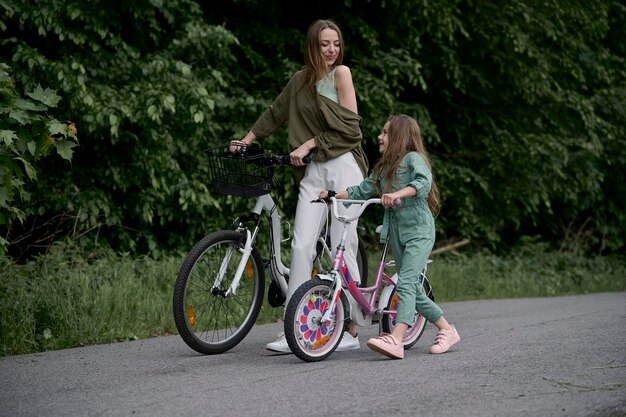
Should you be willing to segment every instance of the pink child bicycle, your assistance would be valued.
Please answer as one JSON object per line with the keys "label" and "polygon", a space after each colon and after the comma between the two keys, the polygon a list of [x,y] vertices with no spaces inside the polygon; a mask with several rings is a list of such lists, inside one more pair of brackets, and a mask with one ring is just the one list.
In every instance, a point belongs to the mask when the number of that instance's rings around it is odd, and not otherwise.
{"label": "pink child bicycle", "polygon": [[[371,325],[374,317],[379,319],[379,333],[391,333],[395,325],[398,297],[396,293],[397,273],[390,277],[385,270],[396,265],[394,261],[386,262],[386,257],[389,245],[389,238],[384,244],[381,258],[373,285],[368,287],[360,287],[353,280],[344,259],[345,243],[348,225],[357,220],[369,205],[380,204],[380,199],[356,200],[337,200],[331,197],[332,215],[345,226],[333,263],[332,270],[326,274],[320,274],[300,286],[290,299],[285,312],[284,330],[287,342],[293,353],[303,361],[312,362],[324,360],[336,349],[349,325],[351,316],[358,326]],[[414,321],[405,334],[403,341],[405,349],[412,347],[422,335],[426,325],[426,319],[416,312]],[[360,209],[354,217],[341,217],[337,211],[337,203],[361,204]],[[420,277],[422,291],[434,301],[434,296],[427,278],[425,265]],[[351,295],[353,302],[349,303],[345,291]],[[315,200],[311,203],[325,203],[325,200]]]}

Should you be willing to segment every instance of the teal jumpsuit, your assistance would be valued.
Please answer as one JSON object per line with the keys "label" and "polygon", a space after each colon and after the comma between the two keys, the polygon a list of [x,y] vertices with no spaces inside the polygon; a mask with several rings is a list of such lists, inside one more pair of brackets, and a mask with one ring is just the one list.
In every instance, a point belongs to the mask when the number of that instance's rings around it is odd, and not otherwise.
{"label": "teal jumpsuit", "polygon": [[[396,172],[396,183],[392,185],[390,192],[396,192],[408,186],[416,188],[416,196],[404,199],[399,207],[386,207],[381,236],[381,242],[385,242],[388,234],[398,273],[397,292],[399,297],[397,321],[411,325],[414,319],[415,310],[433,324],[442,316],[441,308],[424,294],[420,285],[420,274],[427,261],[435,240],[435,228],[434,219],[428,205],[427,198],[432,184],[432,175],[422,156],[416,152],[411,152],[404,156]],[[348,188],[349,199],[367,199],[377,192],[375,186],[376,179],[370,175],[359,184]],[[380,189],[385,190],[385,178],[380,176]]]}

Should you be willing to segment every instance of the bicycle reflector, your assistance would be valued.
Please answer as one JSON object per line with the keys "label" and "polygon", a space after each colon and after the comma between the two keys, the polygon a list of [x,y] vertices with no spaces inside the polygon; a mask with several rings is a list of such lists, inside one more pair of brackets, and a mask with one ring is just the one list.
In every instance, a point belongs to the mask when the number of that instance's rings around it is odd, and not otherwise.
{"label": "bicycle reflector", "polygon": [[248,278],[248,280],[252,280],[253,276],[253,271],[252,264],[250,260],[248,260],[248,262],[246,264],[246,271]]}
{"label": "bicycle reflector", "polygon": [[328,335],[321,338],[313,343],[312,346],[313,349],[317,349],[325,344],[330,340],[330,335],[329,337]]}
{"label": "bicycle reflector", "polygon": [[194,309],[192,304],[189,304],[188,307],[188,319],[190,326],[194,327],[195,325],[195,318]]}

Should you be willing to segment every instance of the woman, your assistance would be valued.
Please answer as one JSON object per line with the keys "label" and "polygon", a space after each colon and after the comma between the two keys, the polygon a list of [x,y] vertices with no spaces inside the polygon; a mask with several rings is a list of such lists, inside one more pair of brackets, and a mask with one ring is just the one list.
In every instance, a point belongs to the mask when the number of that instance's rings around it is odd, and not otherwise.
{"label": "woman", "polygon": [[[288,145],[291,162],[295,168],[299,191],[295,220],[287,302],[299,286],[310,278],[317,239],[326,221],[326,206],[310,203],[316,199],[320,189],[344,189],[349,185],[361,182],[367,173],[368,167],[367,159],[361,146],[362,136],[355,92],[350,69],[342,63],[344,52],[344,43],[340,28],[331,20],[317,20],[309,26],[304,53],[304,68],[294,74],[280,94],[256,122],[242,140],[233,142],[251,144],[254,140],[270,136],[288,121]],[[346,261],[355,281],[360,282],[356,257],[358,242],[355,223],[350,229],[346,244]],[[359,342],[356,333],[346,334],[337,350],[359,349]],[[283,334],[275,341],[265,347],[271,351],[291,353],[285,338]],[[342,226],[339,222],[332,222],[330,230],[332,248],[340,241]],[[303,162],[303,158],[311,153],[312,162],[306,166]]]}

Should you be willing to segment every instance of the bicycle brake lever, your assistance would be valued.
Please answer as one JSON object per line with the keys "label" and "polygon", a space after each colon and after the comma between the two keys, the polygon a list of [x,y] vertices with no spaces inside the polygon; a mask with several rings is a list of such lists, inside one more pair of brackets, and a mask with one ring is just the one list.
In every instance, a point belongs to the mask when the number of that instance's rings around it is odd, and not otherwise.
{"label": "bicycle brake lever", "polygon": [[279,155],[281,156],[276,156],[276,159],[279,164],[288,165],[290,165],[290,159],[289,155]]}

